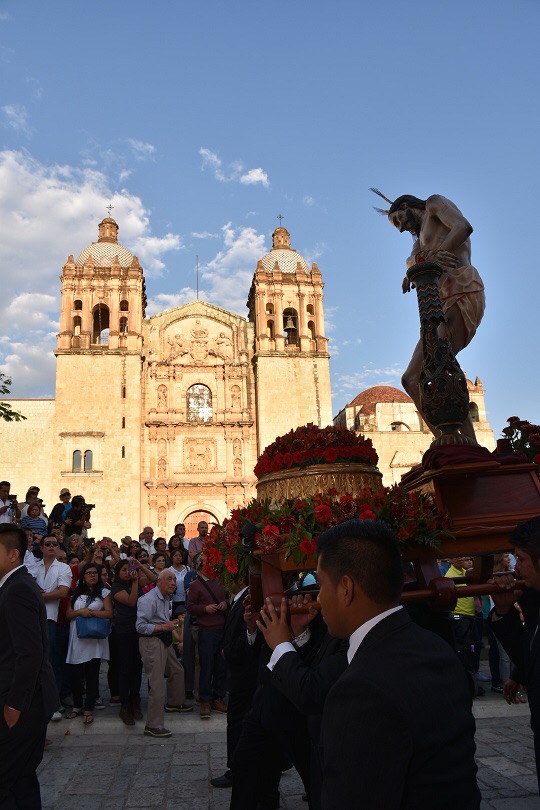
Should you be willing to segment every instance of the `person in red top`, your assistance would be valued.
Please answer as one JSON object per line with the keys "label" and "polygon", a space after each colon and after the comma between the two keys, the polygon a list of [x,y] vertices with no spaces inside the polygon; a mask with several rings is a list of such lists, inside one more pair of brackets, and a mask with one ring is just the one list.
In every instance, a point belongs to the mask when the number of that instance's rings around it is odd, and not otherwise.
{"label": "person in red top", "polygon": [[198,625],[198,645],[200,665],[199,697],[201,719],[208,719],[212,711],[227,713],[227,707],[223,700],[226,690],[226,674],[225,663],[221,653],[225,618],[228,607],[227,592],[218,580],[211,580],[200,571],[197,576],[190,584],[187,593],[187,612],[192,616],[196,617]]}

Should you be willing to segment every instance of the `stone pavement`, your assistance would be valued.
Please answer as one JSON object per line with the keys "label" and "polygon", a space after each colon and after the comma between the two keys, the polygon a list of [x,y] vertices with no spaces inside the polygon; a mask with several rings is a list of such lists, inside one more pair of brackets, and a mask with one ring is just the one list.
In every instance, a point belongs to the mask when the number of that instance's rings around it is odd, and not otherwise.
{"label": "stone pavement", "polygon": [[[49,724],[49,736],[54,742],[46,751],[39,772],[44,810],[120,810],[124,808],[162,808],[166,810],[228,810],[230,791],[211,788],[208,779],[225,771],[225,739],[226,717],[213,714],[210,720],[201,721],[195,708],[194,714],[166,715],[166,725],[174,732],[171,738],[159,741],[142,735],[144,721],[131,728],[124,726],[118,717],[118,707],[95,712],[95,723],[89,727],[83,727],[81,718]],[[477,723],[477,756],[483,810],[539,810],[532,735],[529,726],[529,711],[526,705],[508,707],[501,696],[486,691],[485,697],[476,700],[474,706]],[[295,771],[288,771],[281,780],[282,806],[286,810],[304,810],[308,806],[301,800],[302,784]]]}

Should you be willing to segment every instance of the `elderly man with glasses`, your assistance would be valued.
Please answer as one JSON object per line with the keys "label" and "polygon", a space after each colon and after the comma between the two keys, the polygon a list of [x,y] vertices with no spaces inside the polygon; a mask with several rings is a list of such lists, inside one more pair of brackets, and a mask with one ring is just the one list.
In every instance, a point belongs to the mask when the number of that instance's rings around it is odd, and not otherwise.
{"label": "elderly man with glasses", "polygon": [[[25,555],[25,565],[36,581],[41,590],[46,608],[49,644],[49,657],[54,671],[57,688],[60,694],[62,683],[62,657],[58,637],[57,627],[59,603],[61,599],[67,597],[72,583],[72,573],[70,567],[65,563],[59,561],[56,557],[59,545],[57,538],[49,535],[44,538],[42,543],[43,555],[43,560],[30,559],[29,555]],[[62,716],[60,712],[62,707],[52,716],[52,720],[61,720]]]}

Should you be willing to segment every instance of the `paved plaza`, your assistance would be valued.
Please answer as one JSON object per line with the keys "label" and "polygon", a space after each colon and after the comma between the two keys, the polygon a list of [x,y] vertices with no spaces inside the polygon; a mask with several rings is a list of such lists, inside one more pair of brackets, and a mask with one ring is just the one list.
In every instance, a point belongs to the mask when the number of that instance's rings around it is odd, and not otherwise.
{"label": "paved plaza", "polygon": [[[144,721],[132,728],[124,726],[118,717],[118,708],[107,707],[104,711],[96,711],[94,725],[84,728],[81,718],[49,724],[49,736],[54,742],[46,751],[39,771],[44,810],[119,810],[123,808],[161,808],[165,810],[228,810],[230,791],[210,787],[209,779],[225,772],[226,716],[215,714],[208,721],[201,721],[196,706],[193,714],[166,715],[166,725],[174,732],[171,738],[160,740],[145,737],[142,733]],[[537,810],[540,806],[537,789],[532,735],[529,726],[529,710],[527,705],[508,707],[501,696],[492,693],[487,683],[486,695],[474,702],[474,710],[477,721],[477,756],[483,810]],[[281,782],[282,806],[286,810],[304,810],[308,806],[302,800],[302,784],[295,770],[283,774]],[[104,678],[102,696],[107,694]]]}

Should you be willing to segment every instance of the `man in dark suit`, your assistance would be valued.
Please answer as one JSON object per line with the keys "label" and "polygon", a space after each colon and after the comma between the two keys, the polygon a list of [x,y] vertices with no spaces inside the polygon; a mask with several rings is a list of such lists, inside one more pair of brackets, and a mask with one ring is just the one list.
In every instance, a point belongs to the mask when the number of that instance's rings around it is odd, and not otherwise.
{"label": "man in dark suit", "polygon": [[53,671],[48,659],[47,621],[44,601],[34,579],[23,564],[27,541],[25,533],[14,524],[1,524],[0,530],[0,810],[39,810],[41,806],[40,789],[35,771],[42,760],[47,724],[59,704],[59,700]]}
{"label": "man in dark suit", "polygon": [[328,694],[324,708],[321,735],[321,754],[323,766],[322,809],[346,808],[368,810],[479,810],[481,798],[476,779],[474,722],[466,673],[457,657],[446,642],[414,624],[400,604],[403,577],[399,547],[390,529],[382,522],[351,520],[327,530],[318,539],[318,561],[319,599],[329,632],[335,637],[349,638],[348,667]]}
{"label": "man in dark suit", "polygon": [[[540,516],[518,525],[510,537],[515,547],[514,554],[516,558],[515,572],[518,578],[524,580],[529,590],[523,592],[514,590],[515,582],[513,575],[502,575],[495,580],[503,592],[491,594],[495,606],[489,618],[493,631],[504,647],[515,667],[504,686],[504,696],[509,704],[518,703],[517,694],[521,687],[526,687],[531,714],[531,727],[534,738],[537,775],[540,789],[540,635],[539,628],[540,606]],[[525,623],[523,624],[515,604],[518,599]]]}
{"label": "man in dark suit", "polygon": [[241,733],[243,720],[249,710],[257,683],[258,665],[258,657],[255,650],[247,644],[247,630],[244,618],[244,602],[249,590],[245,584],[233,597],[233,601],[225,621],[222,647],[227,669],[227,685],[229,696],[227,718],[227,771],[221,776],[211,780],[212,786],[220,788],[232,787],[231,761]]}

